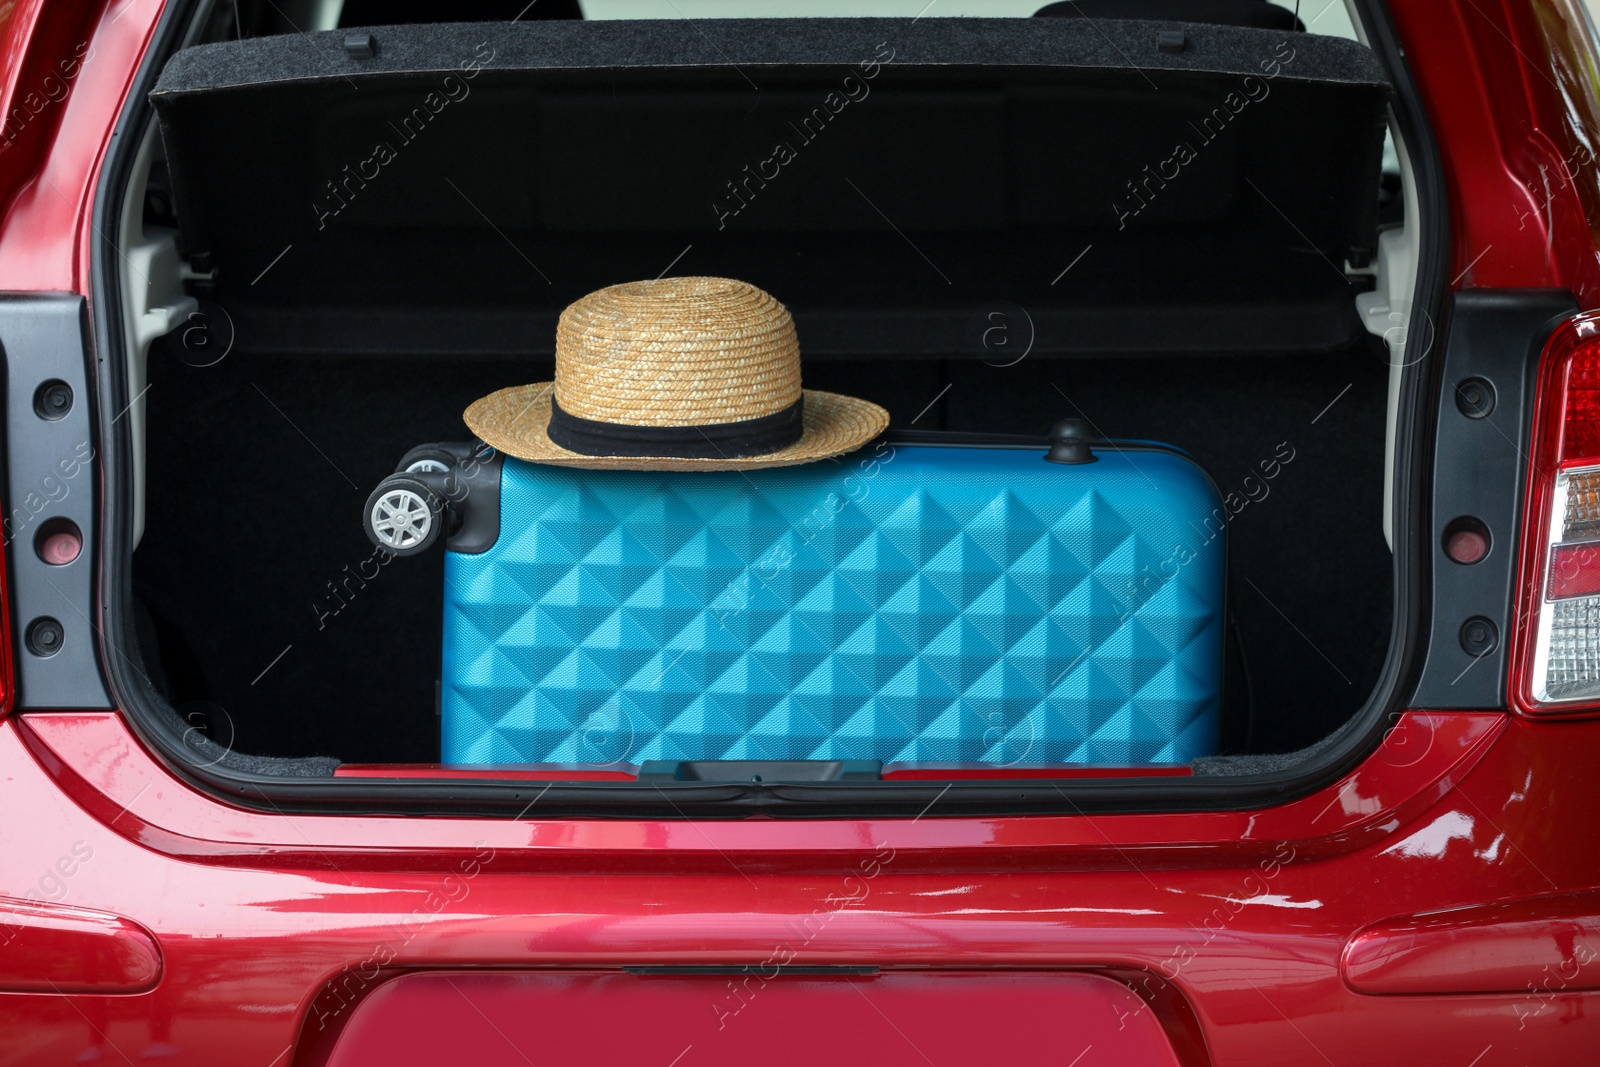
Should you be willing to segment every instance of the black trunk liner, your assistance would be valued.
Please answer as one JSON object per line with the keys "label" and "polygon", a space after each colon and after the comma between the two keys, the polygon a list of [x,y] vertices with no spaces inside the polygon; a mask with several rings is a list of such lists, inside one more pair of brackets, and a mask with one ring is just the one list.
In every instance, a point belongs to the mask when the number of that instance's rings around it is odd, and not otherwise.
{"label": "black trunk liner", "polygon": [[[237,351],[212,367],[194,367],[158,348],[150,367],[147,513],[144,538],[134,557],[136,590],[155,617],[170,694],[179,707],[210,713],[215,739],[245,753],[283,756],[334,755],[351,762],[432,761],[439,751],[435,699],[442,604],[442,554],[379,563],[358,521],[368,492],[416,442],[467,437],[459,412],[473,399],[506,384],[549,379],[550,361],[277,357]],[[1106,436],[1163,439],[1194,453],[1238,511],[1230,525],[1233,611],[1249,667],[1255,721],[1239,722],[1244,701],[1231,702],[1230,750],[1287,751],[1317,740],[1362,706],[1381,668],[1389,634],[1391,560],[1380,533],[1386,368],[1378,346],[1322,356],[1059,361],[1030,358],[1007,368],[970,360],[808,360],[806,385],[864,396],[887,406],[896,427],[1042,433],[1055,418],[1080,414]]]}

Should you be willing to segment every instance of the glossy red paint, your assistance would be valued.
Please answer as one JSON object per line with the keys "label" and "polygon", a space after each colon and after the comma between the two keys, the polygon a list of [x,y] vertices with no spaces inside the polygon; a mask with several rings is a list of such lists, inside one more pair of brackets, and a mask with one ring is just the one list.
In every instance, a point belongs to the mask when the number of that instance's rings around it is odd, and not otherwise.
{"label": "glossy red paint", "polygon": [[1572,289],[1584,309],[1600,306],[1600,261],[1596,257],[1596,226],[1600,226],[1600,116],[1593,80],[1597,62],[1593,32],[1579,0],[1388,0],[1391,11],[1443,153],[1452,211],[1455,287],[1555,287]]}
{"label": "glossy red paint", "polygon": [[[1600,873],[1600,721],[1535,721],[1494,712],[1412,713],[1346,778],[1311,796],[1249,811],[1034,817],[728,821],[546,819],[534,806],[521,820],[290,814],[223,803],[180,779],[144,749],[117,714],[38,714],[0,722],[0,895],[99,912],[94,943],[159,943],[161,974],[153,988],[107,996],[0,992],[0,1061],[27,1065],[164,1056],[176,1063],[324,1064],[368,1007],[438,970],[512,971],[498,982],[627,981],[626,965],[760,966],[785,946],[799,965],[876,965],[886,982],[936,973],[1018,971],[1055,983],[1073,975],[1118,982],[1138,1000],[1119,1028],[1156,1020],[1182,1064],[1444,1062],[1480,1067],[1591,1062],[1600,1000],[1588,963],[1560,954],[1560,922],[1589,934]],[[1573,0],[1392,0],[1391,6],[1445,156],[1461,286],[1570,286],[1587,308],[1600,305],[1593,221],[1600,218],[1600,171],[1576,149],[1594,142],[1593,48]],[[82,5],[82,36],[33,0],[0,12],[0,67],[26,85],[28,63],[92,45],[68,95],[31,126],[36,155],[0,148],[0,289],[87,291],[94,177],[161,5],[155,0]],[[1442,995],[1441,986],[1458,928],[1481,938],[1476,995]],[[542,1058],[500,1046],[462,1010],[455,1049],[477,1048],[486,1063]],[[1094,1021],[1065,1018],[1044,1051],[1068,1064],[1060,1034]],[[81,843],[93,856],[63,878],[58,860]],[[711,1040],[682,1066],[728,1053]],[[1551,944],[1562,975],[1583,968],[1565,985],[1550,979]]]}
{"label": "glossy red paint", "polygon": [[341,764],[334,772],[336,777],[383,779],[469,780],[478,779],[541,781],[633,781],[637,779],[636,769],[622,766],[608,767],[551,765],[494,767],[490,766],[461,767],[448,765],[415,763],[411,764]]}
{"label": "glossy red paint", "polygon": [[806,1067],[841,1061],[887,1067],[995,1063],[1016,1067],[1060,1067],[1064,1064],[1118,1064],[1127,1067],[1182,1067],[1158,1022],[1126,984],[1086,974],[944,973],[825,977],[792,975],[777,964],[752,976],[641,976],[614,973],[514,974],[437,973],[408,975],[387,983],[357,1008],[328,1060],[328,1067],[394,1067],[397,1063],[504,1062],[509,1049],[535,1050],[543,1063],[691,1063],[709,1067]]}
{"label": "glossy red paint", "polygon": [[[624,764],[602,767],[583,765],[526,765],[462,767],[438,764],[342,764],[334,770],[335,777],[448,780],[485,779],[539,781],[637,781],[638,767]],[[1192,773],[1188,766],[1158,765],[1130,767],[1071,766],[1027,767],[889,765],[882,769],[882,780],[1008,780],[1141,777],[1187,777]]]}
{"label": "glossy red paint", "polygon": [[[1170,1033],[1191,1012],[1207,1056],[1186,1063],[1364,1062],[1374,1046],[1420,1062],[1468,1062],[1493,1045],[1479,1065],[1573,1062],[1591,1046],[1593,1028],[1569,1025],[1597,1006],[1584,991],[1430,1000],[1359,995],[1343,982],[1339,960],[1352,933],[1386,918],[1594,884],[1600,827],[1577,818],[1550,835],[1551,806],[1584,812],[1600,801],[1588,746],[1600,745],[1600,723],[1534,724],[1495,714],[1409,715],[1387,744],[1343,782],[1307,799],[1255,812],[995,819],[654,822],[541,819],[424,819],[266,814],[220,805],[170,777],[107,715],[31,715],[0,726],[0,779],[36,804],[10,837],[10,856],[45,857],[77,838],[92,843],[95,857],[68,883],[69,899],[138,918],[162,944],[166,976],[151,994],[97,1000],[108,1014],[98,1031],[132,1058],[150,1041],[182,1047],[192,1062],[237,1062],[244,1050],[262,1062],[336,1033],[363,998],[397,974],[446,967],[615,970],[632,965],[759,965],[786,947],[797,965],[873,964],[888,972],[986,968],[1099,971],[1130,984]],[[46,1049],[29,1062],[60,1062],[93,1042],[94,1032],[67,1002],[0,997],[0,1036],[26,1030]]]}
{"label": "glossy red paint", "polygon": [[[46,17],[47,0],[19,0],[0,9],[0,203],[7,204],[36,177],[53,146],[74,87],[94,57],[88,34],[99,6],[91,3],[52,7]],[[65,218],[60,236],[71,239],[77,228]],[[25,286],[11,285],[7,288],[38,288],[36,284]]]}
{"label": "glossy red paint", "polygon": [[1357,934],[1346,947],[1341,963],[1346,982],[1358,992],[1377,994],[1467,994],[1527,992],[1530,984],[1541,993],[1600,989],[1600,966],[1590,966],[1600,959],[1600,890],[1512,899],[1381,921]]}
{"label": "glossy red paint", "polygon": [[536,802],[521,819],[404,818],[350,815],[305,817],[231,807],[179,783],[142,747],[115,713],[38,713],[21,716],[17,736],[70,800],[154,851],[195,862],[314,868],[366,863],[393,870],[448,871],[480,846],[495,850],[498,869],[646,871],[683,870],[690,861],[805,870],[822,860],[845,864],[878,842],[889,841],[897,853],[897,869],[980,869],[1069,865],[1125,866],[1130,851],[1152,863],[1251,866],[1287,843],[1301,858],[1345,854],[1386,836],[1450,792],[1506,726],[1503,713],[1406,713],[1368,760],[1327,791],[1263,810],[1152,815],[1044,816],[985,819],[937,817],[937,807],[918,820],[695,820],[538,819]]}
{"label": "glossy red paint", "polygon": [[[132,78],[163,6],[160,0],[115,0],[66,4],[28,0],[15,6],[11,23],[19,35],[0,38],[0,70],[16,73],[17,94],[45,90],[46,76],[60,77],[66,89],[21,128],[15,141],[0,149],[0,201],[5,212],[0,228],[0,290],[74,291],[87,294],[90,247],[95,238],[90,213],[94,180]],[[26,40],[19,36],[23,25],[34,27]],[[78,66],[64,69],[60,64],[75,59]]]}
{"label": "glossy red paint", "polygon": [[[74,907],[0,897],[0,993],[77,993],[120,994],[144,992],[155,986],[161,974],[161,958],[154,937],[136,923],[114,915]],[[77,858],[69,855],[59,862],[58,872],[76,868]]]}

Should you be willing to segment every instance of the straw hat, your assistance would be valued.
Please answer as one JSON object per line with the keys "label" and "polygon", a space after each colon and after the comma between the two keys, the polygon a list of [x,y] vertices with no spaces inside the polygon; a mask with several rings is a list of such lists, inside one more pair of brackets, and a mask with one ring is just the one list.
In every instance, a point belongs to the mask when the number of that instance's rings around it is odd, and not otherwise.
{"label": "straw hat", "polygon": [[800,464],[853,451],[885,430],[889,414],[877,404],[846,396],[801,388],[799,348],[789,311],[766,292],[745,282],[713,277],[678,277],[610,286],[579,299],[561,314],[557,330],[555,381],[502,389],[473,403],[463,415],[467,424],[486,444],[510,456],[541,463],[584,468],[672,470],[747,469]]}

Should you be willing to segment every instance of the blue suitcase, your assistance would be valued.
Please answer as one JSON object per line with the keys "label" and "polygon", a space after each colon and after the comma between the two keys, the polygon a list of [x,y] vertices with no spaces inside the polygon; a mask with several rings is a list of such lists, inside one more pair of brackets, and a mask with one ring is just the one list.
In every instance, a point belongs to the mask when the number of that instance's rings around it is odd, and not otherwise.
{"label": "blue suitcase", "polygon": [[423,446],[369,500],[369,517],[413,509],[417,535],[394,550],[410,555],[447,536],[442,672],[442,759],[446,764],[639,764],[656,760],[864,760],[892,764],[1034,765],[1183,763],[1215,751],[1219,728],[1224,631],[1225,513],[1209,476],[1177,449],[1151,443],[1056,441],[1048,463],[1043,439],[894,433],[852,455],[796,467],[712,472],[581,470],[528,463],[463,446]]}

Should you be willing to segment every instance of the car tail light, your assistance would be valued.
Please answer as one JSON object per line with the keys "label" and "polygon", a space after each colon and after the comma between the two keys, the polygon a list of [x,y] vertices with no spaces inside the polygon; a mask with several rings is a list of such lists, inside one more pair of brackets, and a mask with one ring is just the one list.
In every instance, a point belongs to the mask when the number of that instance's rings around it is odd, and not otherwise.
{"label": "car tail light", "polygon": [[1525,713],[1543,715],[1600,711],[1600,315],[1585,313],[1560,325],[1545,348],[1537,391],[1527,499],[1521,585],[1526,597],[1519,621],[1519,639],[1513,646],[1513,705]]}

